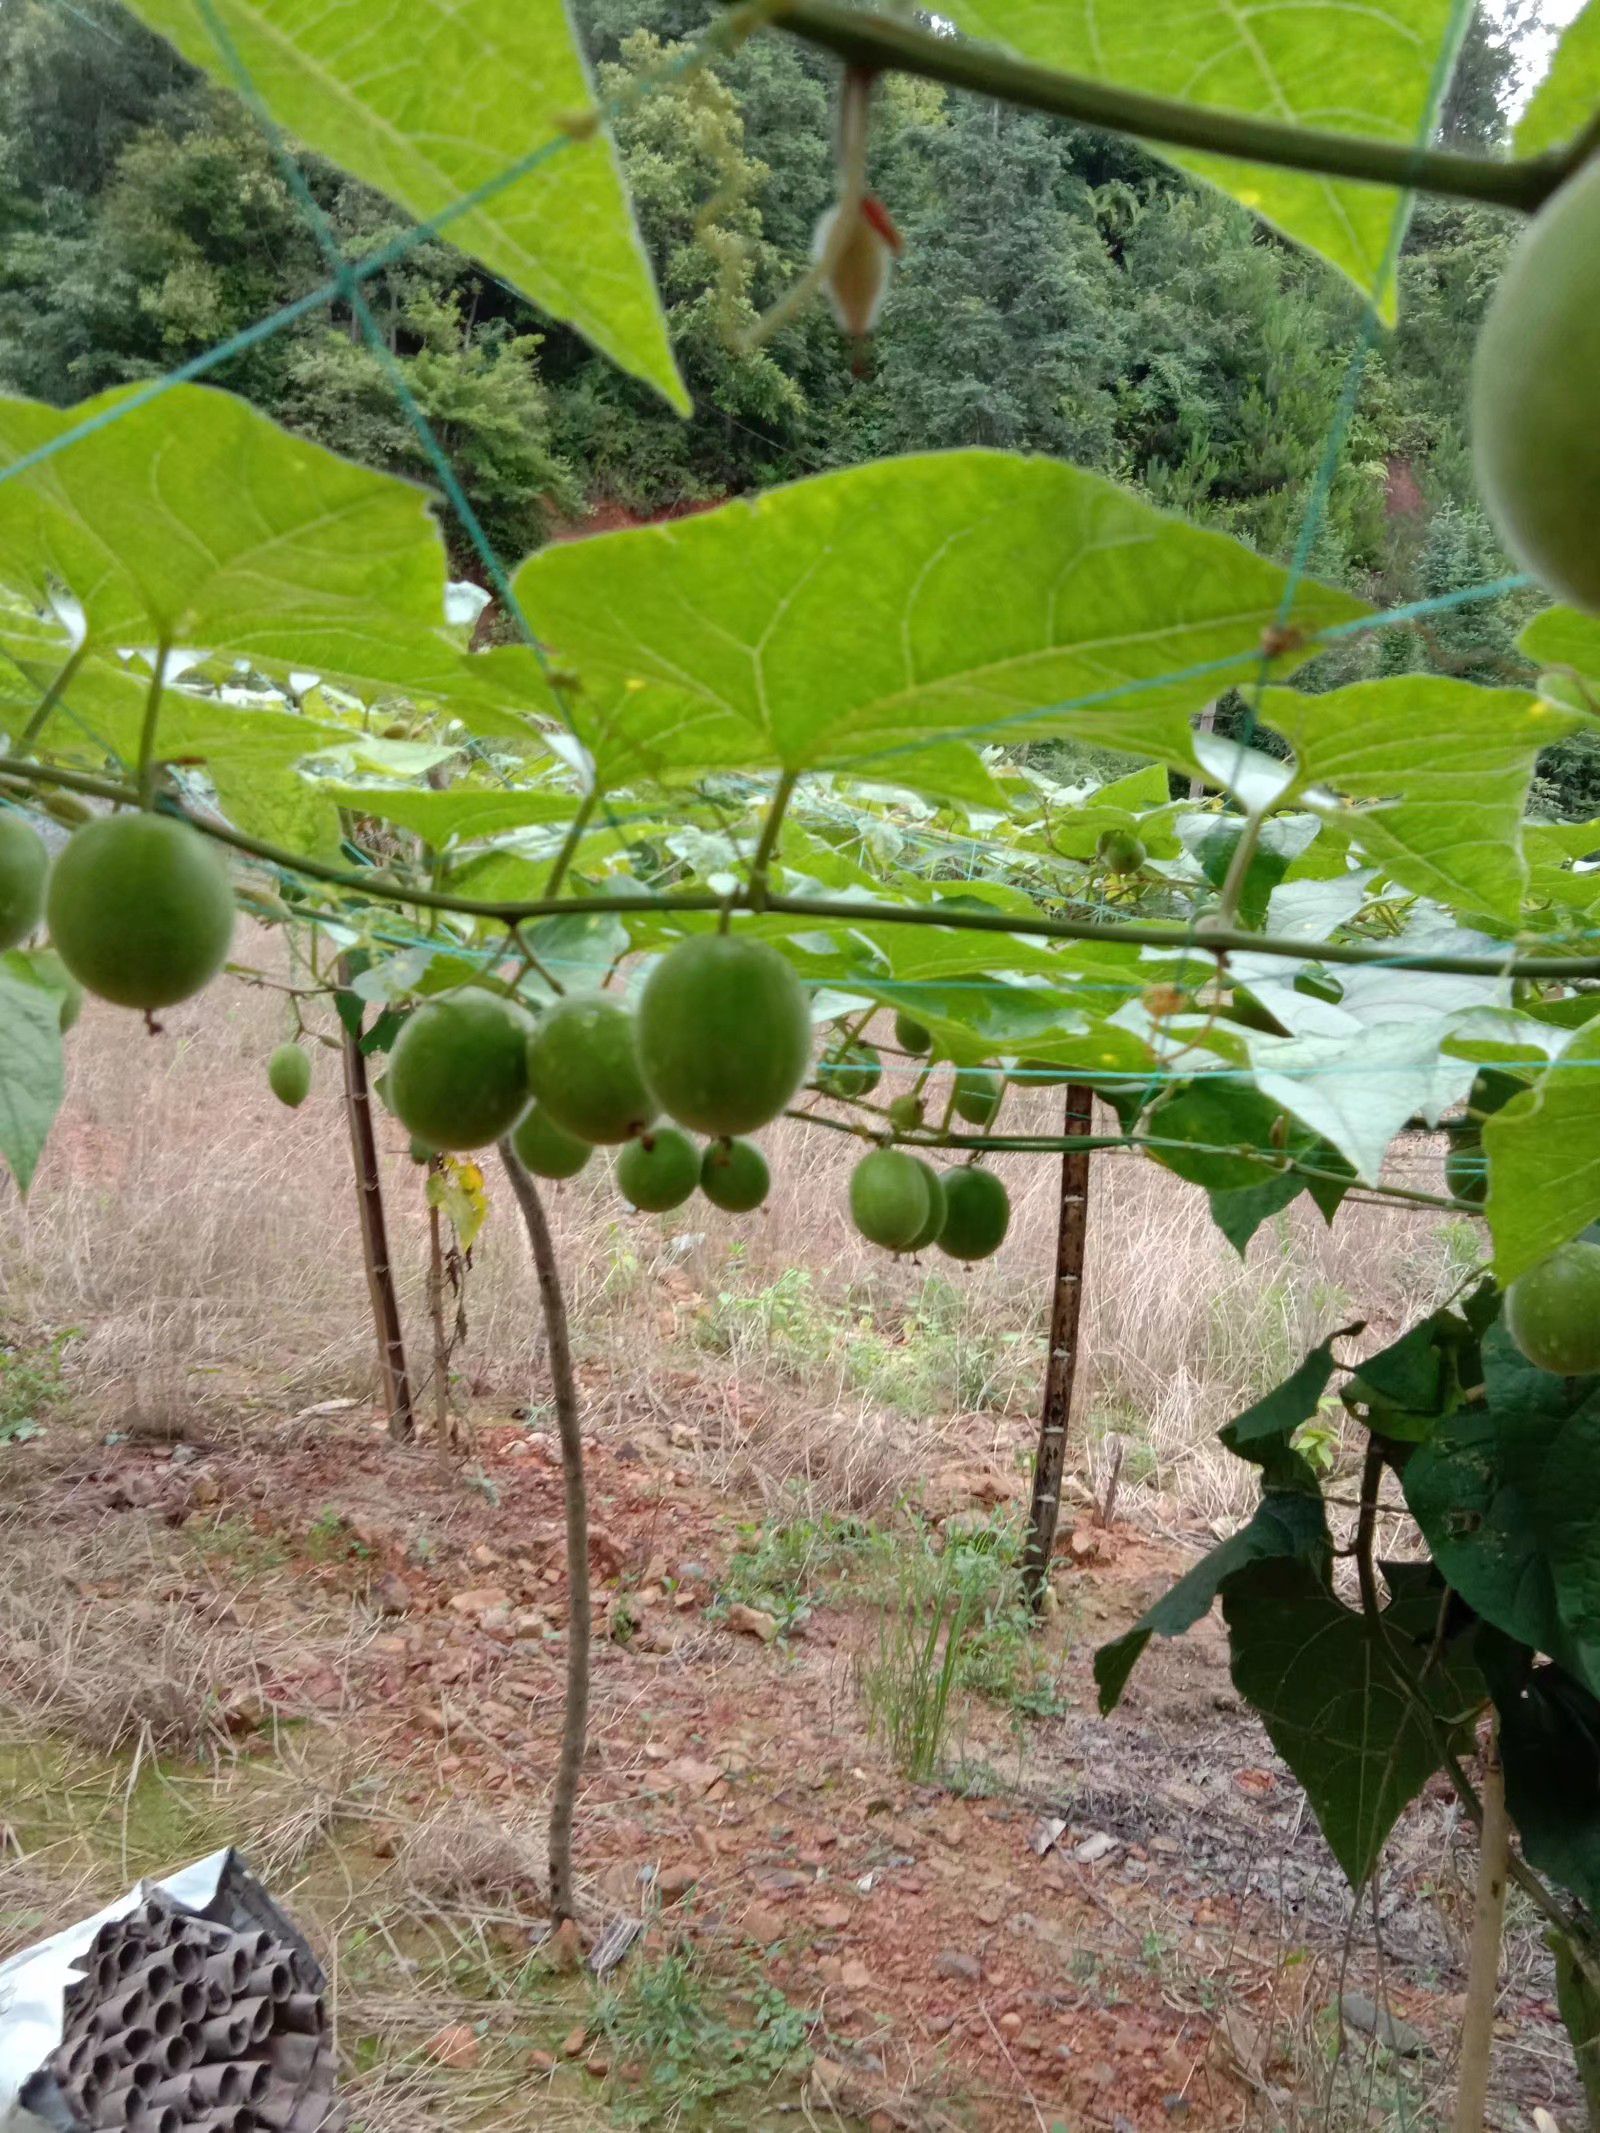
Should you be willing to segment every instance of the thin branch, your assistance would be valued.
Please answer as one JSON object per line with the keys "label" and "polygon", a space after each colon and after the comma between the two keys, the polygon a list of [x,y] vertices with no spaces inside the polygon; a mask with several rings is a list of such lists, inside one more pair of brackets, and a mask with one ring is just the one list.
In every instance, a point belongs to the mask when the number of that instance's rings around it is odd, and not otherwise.
{"label": "thin branch", "polygon": [[1453,2133],[1482,2133],[1488,2094],[1510,1856],[1510,1827],[1496,1729],[1492,1727],[1479,1781],[1483,1815],[1467,1988],[1462,2020]]}
{"label": "thin branch", "polygon": [[599,796],[598,787],[591,787],[581,798],[557,855],[546,883],[546,896],[552,898],[557,896],[597,804]]}
{"label": "thin branch", "polygon": [[585,1748],[592,1626],[583,1445],[568,1322],[554,1245],[536,1185],[508,1140],[499,1142],[499,1152],[525,1224],[534,1263],[544,1318],[563,1473],[568,1597],[566,1676],[561,1743],[549,1817],[550,1895],[552,1915],[558,1924],[575,1916],[572,1841],[575,1806]]}
{"label": "thin branch", "polygon": [[856,66],[907,73],[1103,129],[1202,153],[1533,211],[1566,180],[1586,152],[1584,139],[1539,157],[1500,161],[1359,135],[1307,128],[1229,110],[1210,108],[1040,66],[986,45],[917,27],[911,21],[856,10],[832,0],[790,0],[774,14],[778,26]]}
{"label": "thin branch", "polygon": [[758,843],[749,867],[749,896],[751,909],[764,909],[767,904],[767,875],[787,806],[796,785],[796,773],[784,772],[780,777],[769,804]]}
{"label": "thin branch", "polygon": [[[768,893],[762,907],[769,912],[851,925],[885,923],[1056,939],[1117,942],[1186,954],[1242,952],[1334,965],[1369,965],[1434,974],[1545,979],[1600,979],[1600,955],[1507,953],[1503,956],[1399,953],[1380,943],[1334,942],[1208,927],[1198,942],[1193,926],[1171,921],[1113,921],[824,897]],[[343,869],[238,831],[227,824],[183,807],[187,819],[217,842],[293,874],[358,893],[368,900],[494,920],[506,926],[550,915],[653,912],[699,914],[752,909],[750,894],[694,891],[640,894],[637,886],[564,899],[548,897],[521,902],[467,898],[413,884],[373,881],[370,873]],[[137,790],[124,783],[10,756],[0,756],[0,774],[126,803],[137,801]]]}

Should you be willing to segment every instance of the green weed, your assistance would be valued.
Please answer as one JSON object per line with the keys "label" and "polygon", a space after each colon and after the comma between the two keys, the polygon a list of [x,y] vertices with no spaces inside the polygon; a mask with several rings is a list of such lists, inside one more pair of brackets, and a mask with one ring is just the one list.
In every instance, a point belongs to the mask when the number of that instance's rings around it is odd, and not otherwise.
{"label": "green weed", "polygon": [[49,1416],[67,1397],[64,1364],[65,1350],[78,1335],[78,1328],[66,1328],[52,1335],[43,1345],[29,1346],[18,1340],[0,1339],[0,1444],[24,1443],[42,1434]]}
{"label": "green weed", "polygon": [[650,2124],[698,2110],[736,2091],[766,2088],[803,2072],[811,2057],[808,2039],[818,2017],[792,2005],[780,1990],[763,1982],[743,1991],[714,1984],[690,1952],[670,1952],[651,1961],[631,1964],[620,1985],[597,1998],[592,2025],[607,2038],[614,2064],[636,2064],[644,2078],[636,2091],[619,2093],[612,2104],[622,2123]]}
{"label": "green weed", "polygon": [[774,1614],[785,1626],[803,1618],[816,1598],[847,1579],[889,1543],[869,1522],[825,1513],[818,1516],[801,1516],[777,1523],[741,1527],[742,1545],[730,1558],[718,1590],[717,1613],[738,1602]]}

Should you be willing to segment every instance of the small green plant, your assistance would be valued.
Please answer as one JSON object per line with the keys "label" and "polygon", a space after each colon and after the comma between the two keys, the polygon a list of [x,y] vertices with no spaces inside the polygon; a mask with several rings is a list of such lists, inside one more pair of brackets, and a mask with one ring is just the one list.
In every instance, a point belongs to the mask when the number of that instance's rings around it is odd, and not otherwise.
{"label": "small green plant", "polygon": [[887,1542],[869,1522],[825,1513],[815,1517],[800,1516],[774,1524],[750,1525],[741,1528],[742,1544],[729,1561],[720,1584],[714,1613],[732,1604],[745,1604],[773,1614],[786,1626],[804,1617],[816,1596],[858,1572]]}
{"label": "small green plant", "polygon": [[1315,1415],[1296,1432],[1291,1440],[1293,1446],[1319,1474],[1330,1474],[1337,1466],[1343,1447],[1342,1420],[1344,1410],[1335,1396],[1324,1396]]}
{"label": "small green plant", "polygon": [[872,1729],[909,1777],[927,1777],[938,1767],[946,1734],[961,1697],[976,1695],[1009,1709],[1018,1719],[1055,1715],[1063,1706],[1020,1589],[1018,1529],[1006,1518],[962,1530],[947,1528],[941,1540],[919,1523],[906,1535],[880,1537],[874,1596],[882,1607],[876,1647],[858,1666],[858,1682]]}
{"label": "small green plant", "polygon": [[66,1328],[52,1335],[42,1346],[27,1346],[20,1341],[0,1340],[0,1444],[28,1442],[42,1434],[48,1417],[66,1398],[64,1357],[67,1347],[78,1335],[78,1328]]}
{"label": "small green plant", "polygon": [[592,2025],[606,2037],[616,2062],[632,2062],[645,2070],[642,2088],[613,2100],[625,2124],[672,2123],[742,2089],[762,2089],[803,2072],[811,2057],[808,2040],[817,2016],[794,2006],[777,1987],[762,1981],[743,1991],[712,1980],[693,1954],[672,1951],[652,1961],[632,1964],[622,1985],[597,1997]]}

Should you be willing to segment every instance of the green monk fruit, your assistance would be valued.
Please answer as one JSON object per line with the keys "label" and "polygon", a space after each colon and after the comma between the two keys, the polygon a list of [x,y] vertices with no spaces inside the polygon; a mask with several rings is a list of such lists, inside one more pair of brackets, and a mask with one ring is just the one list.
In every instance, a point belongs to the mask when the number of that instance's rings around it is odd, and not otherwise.
{"label": "green monk fruit", "polygon": [[541,1103],[533,1102],[512,1131],[511,1140],[514,1151],[531,1174],[548,1179],[567,1179],[581,1171],[593,1153],[593,1143],[568,1132],[553,1119]]}
{"label": "green monk fruit", "polygon": [[753,1132],[781,1113],[804,1081],[811,1063],[811,1023],[807,996],[791,965],[767,943],[733,936],[709,935],[683,941],[653,969],[641,993],[638,1008],[638,1056],[646,1083],[662,1108],[682,1125],[717,1138]]}
{"label": "green monk fruit", "polygon": [[992,1122],[999,1108],[1005,1085],[1005,1078],[998,1070],[982,1067],[963,1067],[958,1072],[956,1078],[954,1109],[963,1120],[980,1127],[986,1127]]}
{"label": "green monk fruit", "polygon": [[930,1164],[920,1157],[912,1157],[923,1177],[928,1189],[929,1201],[928,1215],[922,1227],[905,1248],[910,1253],[920,1252],[937,1242],[944,1226],[946,1214],[946,1201],[943,1178]]}
{"label": "green monk fruit", "polygon": [[268,1062],[268,1082],[273,1094],[288,1108],[298,1108],[309,1093],[312,1075],[310,1058],[297,1044],[287,1043],[275,1049]]}
{"label": "green monk fruit", "polygon": [[640,1068],[633,1015],[619,1001],[597,993],[568,995],[543,1010],[528,1041],[527,1072],[530,1091],[559,1127],[593,1144],[617,1144],[634,1138],[651,1124],[660,1108],[648,1091]]}
{"label": "green monk fruit", "polygon": [[770,1169],[760,1149],[747,1139],[713,1140],[705,1149],[701,1164],[700,1183],[705,1196],[721,1209],[734,1213],[746,1213],[762,1205],[770,1188]]}
{"label": "green monk fruit", "polygon": [[471,988],[429,1002],[410,1013],[393,1047],[387,1075],[387,1102],[408,1132],[439,1151],[463,1151],[483,1147],[509,1133],[528,1102],[526,1051],[531,1019],[520,1006],[496,994]]}
{"label": "green monk fruit", "polygon": [[659,1127],[621,1148],[615,1161],[615,1174],[619,1189],[634,1208],[643,1212],[665,1212],[682,1204],[692,1193],[701,1176],[701,1154],[687,1135],[672,1127]]}
{"label": "green monk fruit", "polygon": [[987,1258],[997,1251],[1008,1230],[1010,1211],[1009,1195],[1000,1179],[991,1172],[969,1166],[950,1173],[944,1179],[946,1215],[938,1240],[939,1248],[959,1261],[972,1262]]}
{"label": "green monk fruit", "polygon": [[1540,209],[1510,256],[1480,327],[1472,366],[1470,428],[1478,486],[1492,519],[1511,553],[1556,596],[1595,613],[1600,607],[1600,421],[1596,420],[1596,382],[1600,377],[1600,161],[1590,157]]}
{"label": "green monk fruit", "polygon": [[825,1094],[847,1100],[861,1098],[871,1093],[879,1083],[882,1073],[881,1057],[871,1045],[854,1043],[831,1050],[817,1063],[816,1082]]}
{"label": "green monk fruit", "polygon": [[119,1005],[148,1011],[170,1006],[199,992],[222,967],[231,944],[235,912],[227,870],[215,847],[197,829],[173,817],[146,813],[126,813],[97,819],[74,832],[51,870],[44,910],[52,944],[67,969],[89,992]]}
{"label": "green monk fruit", "polygon": [[1507,1331],[1522,1354],[1538,1368],[1562,1376],[1585,1376],[1600,1371],[1600,1244],[1576,1241],[1567,1243],[1516,1279],[1505,1292],[1504,1317]]}
{"label": "green monk fruit", "polygon": [[43,912],[50,853],[39,833],[18,813],[0,810],[0,952],[18,946],[36,927]]}
{"label": "green monk fruit", "polygon": [[870,1241],[894,1252],[907,1251],[926,1226],[930,1209],[930,1190],[924,1174],[926,1167],[919,1160],[894,1149],[879,1149],[863,1158],[852,1172],[849,1193],[852,1218],[858,1231]]}
{"label": "green monk fruit", "polygon": [[1096,859],[1101,867],[1114,875],[1133,875],[1144,866],[1147,855],[1145,846],[1135,833],[1123,828],[1108,828],[1099,835],[1096,848]]}

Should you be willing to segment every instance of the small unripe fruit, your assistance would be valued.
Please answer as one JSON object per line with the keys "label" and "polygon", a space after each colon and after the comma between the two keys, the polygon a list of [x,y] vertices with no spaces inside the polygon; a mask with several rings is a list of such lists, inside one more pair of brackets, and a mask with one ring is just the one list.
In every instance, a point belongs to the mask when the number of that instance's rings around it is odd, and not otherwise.
{"label": "small unripe fruit", "polygon": [[49,850],[33,826],[19,815],[8,810],[0,813],[0,951],[7,951],[26,939],[38,923],[44,907],[46,881],[49,870]]}
{"label": "small unripe fruit", "polygon": [[43,796],[40,804],[53,819],[71,829],[75,829],[95,818],[95,810],[84,796],[62,789]]}
{"label": "small unripe fruit", "polygon": [[698,1150],[688,1136],[672,1127],[660,1127],[622,1147],[615,1161],[615,1175],[620,1190],[634,1208],[643,1212],[666,1212],[684,1203],[700,1181],[701,1162]]}
{"label": "small unripe fruit", "polygon": [[961,1068],[957,1073],[954,1109],[963,1120],[980,1127],[987,1127],[997,1114],[1005,1088],[1005,1078],[998,1070],[981,1067]]}
{"label": "small unripe fruit", "polygon": [[593,1143],[568,1132],[555,1121],[541,1103],[533,1102],[511,1133],[513,1150],[531,1174],[548,1179],[567,1179],[579,1173],[593,1154]]}
{"label": "small unripe fruit", "polygon": [[823,1093],[846,1100],[864,1097],[875,1089],[882,1076],[882,1063],[879,1053],[870,1045],[858,1043],[840,1047],[823,1057],[816,1070],[816,1081]]}
{"label": "small unripe fruit", "polygon": [[297,1108],[309,1093],[312,1075],[310,1058],[296,1044],[287,1043],[274,1050],[268,1062],[268,1081],[273,1094],[288,1108]]}
{"label": "small unripe fruit", "polygon": [[1096,857],[1100,866],[1112,874],[1129,875],[1137,873],[1145,865],[1147,854],[1144,844],[1132,831],[1120,828],[1108,828],[1099,835],[1096,848]]}
{"label": "small unripe fruit", "polygon": [[944,1179],[946,1217],[938,1239],[940,1249],[963,1262],[974,1262],[992,1255],[1003,1241],[1009,1225],[1010,1203],[1004,1184],[992,1172],[969,1167],[950,1172]]}
{"label": "small unripe fruit", "polygon": [[928,1215],[922,1227],[905,1248],[909,1253],[917,1253],[936,1243],[943,1229],[947,1212],[944,1180],[931,1164],[919,1157],[913,1157],[928,1189],[929,1201]]}
{"label": "small unripe fruit", "polygon": [[904,1051],[918,1056],[925,1055],[931,1050],[932,1038],[926,1027],[905,1013],[897,1011],[894,1020],[895,1043]]}
{"label": "small unripe fruit", "polygon": [[931,1198],[922,1163],[903,1152],[881,1148],[863,1158],[852,1173],[849,1190],[852,1219],[859,1232],[870,1241],[894,1252],[909,1250],[928,1222]]}
{"label": "small unripe fruit", "polygon": [[1515,1280],[1505,1292],[1503,1309],[1507,1331],[1520,1352],[1538,1368],[1562,1376],[1580,1376],[1600,1372],[1600,1244],[1570,1241]]}
{"label": "small unripe fruit", "polygon": [[483,990],[472,988],[424,1004],[408,1017],[393,1048],[387,1073],[387,1102],[408,1131],[439,1152],[479,1149],[509,1133],[527,1103],[526,1050],[530,1017],[513,1002]]}
{"label": "small unripe fruit", "polygon": [[762,1205],[770,1188],[770,1169],[761,1150],[748,1140],[716,1140],[707,1145],[702,1159],[700,1178],[702,1192],[718,1207],[732,1213],[746,1213]]}
{"label": "small unripe fruit", "polygon": [[719,1138],[757,1130],[782,1112],[806,1077],[811,1062],[811,1022],[807,997],[791,965],[765,942],[720,934],[684,940],[654,968],[640,995],[637,1020],[639,1060],[646,1083],[664,1110],[685,1126]]}
{"label": "small unripe fruit", "polygon": [[1600,160],[1590,158],[1540,210],[1511,255],[1479,331],[1472,368],[1471,431],[1478,484],[1492,520],[1515,557],[1559,597],[1600,613],[1600,422],[1596,421],[1595,384],[1600,375]]}
{"label": "small unripe fruit", "polygon": [[69,971],[91,992],[118,1005],[147,1011],[170,1006],[200,991],[224,964],[231,944],[235,909],[227,870],[211,844],[188,823],[151,813],[127,813],[97,819],[75,832],[53,865],[46,898],[46,917],[52,944]]}
{"label": "small unripe fruit", "polygon": [[911,1132],[921,1127],[925,1114],[925,1107],[921,1096],[907,1093],[892,1099],[887,1108],[887,1117],[897,1132]]}
{"label": "small unripe fruit", "polygon": [[528,1087],[558,1126],[590,1143],[615,1144],[630,1140],[647,1128],[660,1109],[645,1086],[638,1057],[633,1016],[617,1001],[600,994],[572,994],[543,1009],[527,1045]]}

